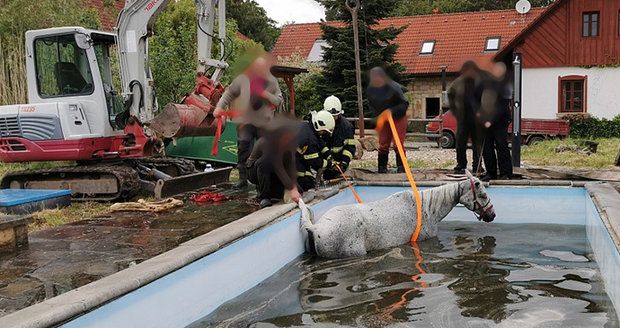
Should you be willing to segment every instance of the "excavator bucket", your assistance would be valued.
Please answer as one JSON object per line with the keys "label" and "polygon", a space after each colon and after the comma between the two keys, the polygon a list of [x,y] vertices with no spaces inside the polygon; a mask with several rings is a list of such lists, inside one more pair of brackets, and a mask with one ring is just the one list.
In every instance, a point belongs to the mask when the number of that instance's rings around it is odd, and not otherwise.
{"label": "excavator bucket", "polygon": [[229,178],[232,167],[228,167],[224,168],[219,168],[211,171],[201,172],[158,180],[155,185],[154,190],[155,199],[162,199],[191,191],[197,190],[217,184],[229,181]]}
{"label": "excavator bucket", "polygon": [[207,112],[200,108],[192,105],[176,104],[169,104],[164,107],[162,112],[149,123],[149,127],[153,130],[160,136],[164,138],[175,138],[195,136],[213,136],[216,132],[217,123],[211,112]]}

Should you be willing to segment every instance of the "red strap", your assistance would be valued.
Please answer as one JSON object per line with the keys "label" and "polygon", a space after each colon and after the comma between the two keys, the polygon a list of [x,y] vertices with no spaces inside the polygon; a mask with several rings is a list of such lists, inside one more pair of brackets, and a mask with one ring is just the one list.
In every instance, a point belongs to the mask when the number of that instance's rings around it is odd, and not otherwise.
{"label": "red strap", "polygon": [[223,120],[223,116],[222,118],[221,116],[217,118],[217,127],[215,136],[213,141],[212,148],[212,156],[217,156],[218,152],[219,141],[221,137]]}
{"label": "red strap", "polygon": [[225,117],[232,118],[239,116],[239,113],[236,111],[227,111],[229,112],[224,112],[220,114],[221,115],[216,118],[217,120],[217,127],[212,146],[212,156],[217,156],[218,153],[219,143],[221,137],[222,129]]}

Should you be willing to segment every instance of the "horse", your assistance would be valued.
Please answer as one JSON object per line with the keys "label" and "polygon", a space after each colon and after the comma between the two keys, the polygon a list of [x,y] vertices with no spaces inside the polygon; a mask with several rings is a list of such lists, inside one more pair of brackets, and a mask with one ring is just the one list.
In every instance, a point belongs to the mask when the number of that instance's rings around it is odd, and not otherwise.
{"label": "horse", "polygon": [[[336,206],[327,211],[320,219],[316,220],[311,210],[300,200],[299,205],[301,212],[301,230],[307,251],[320,257],[331,258],[358,257],[374,250],[393,248],[409,242],[417,223],[416,205],[413,191],[403,191],[378,201],[366,203]],[[421,191],[422,213],[422,222],[418,242],[437,236],[438,223],[442,221],[457,204],[462,204],[484,222],[492,222],[496,215],[487,192],[480,180],[467,171],[465,180]]]}

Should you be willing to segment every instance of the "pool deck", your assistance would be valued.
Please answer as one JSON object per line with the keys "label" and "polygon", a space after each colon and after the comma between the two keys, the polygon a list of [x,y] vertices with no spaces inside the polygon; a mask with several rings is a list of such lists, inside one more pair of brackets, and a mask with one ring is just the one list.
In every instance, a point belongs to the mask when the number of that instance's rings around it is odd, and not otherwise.
{"label": "pool deck", "polygon": [[[66,238],[89,235],[81,240],[75,260],[84,268],[91,270],[92,275],[81,275],[80,288],[69,290],[68,285],[51,284],[51,288],[63,287],[67,289],[54,290],[37,280],[36,275],[30,274],[27,265],[23,266],[23,286],[35,286],[27,290],[38,290],[38,294],[25,293],[29,301],[13,308],[15,310],[33,303],[41,302],[0,318],[0,327],[45,327],[58,324],[147,284],[198,259],[214,252],[232,242],[278,220],[285,215],[296,210],[296,206],[292,204],[283,204],[255,212],[237,220],[231,218],[229,223],[208,232],[195,226],[184,229],[149,229],[151,242],[140,247],[140,252],[119,251],[106,253],[96,246],[109,236],[113,236],[109,241],[115,241],[128,228],[108,223],[117,221],[122,222],[123,218],[116,218],[104,225],[100,219],[89,220],[76,224],[39,232],[32,235],[32,240],[49,238],[73,231],[74,235],[68,234]],[[609,183],[587,183],[582,181],[550,180],[495,181],[491,185],[532,186],[563,186],[586,187],[599,211],[604,222],[611,234],[616,246],[620,245],[620,194]],[[63,237],[53,242],[49,241],[49,248],[42,250],[37,256],[42,259],[55,255],[54,245],[62,245]],[[338,192],[337,187],[317,195],[308,193],[307,201],[324,199]],[[102,254],[111,260],[104,266],[93,265],[86,258]],[[420,186],[433,186],[445,183],[447,181],[419,181]],[[159,218],[148,218],[153,221],[160,219],[162,224],[172,217],[165,215]],[[12,289],[2,285],[0,280],[0,296]],[[61,269],[70,271],[73,266],[72,261],[64,261],[66,266]],[[407,185],[401,182],[394,181],[381,183],[391,185]],[[14,266],[7,266],[3,263],[0,269],[4,273]],[[46,263],[38,266],[38,270],[55,266]],[[372,185],[378,183],[358,181],[359,185]],[[125,217],[124,220],[146,220],[145,216],[139,219]],[[0,309],[4,309],[7,303],[3,303],[0,297]],[[61,293],[61,295],[42,301]]]}

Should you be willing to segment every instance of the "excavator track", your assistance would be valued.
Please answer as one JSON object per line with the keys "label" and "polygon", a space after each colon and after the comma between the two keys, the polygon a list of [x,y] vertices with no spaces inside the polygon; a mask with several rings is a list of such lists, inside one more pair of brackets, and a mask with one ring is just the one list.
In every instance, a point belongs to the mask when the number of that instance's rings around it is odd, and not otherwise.
{"label": "excavator track", "polygon": [[141,185],[138,172],[128,165],[105,165],[81,165],[70,167],[63,167],[48,169],[20,171],[7,173],[0,183],[0,187],[18,189],[72,189],[72,200],[77,201],[118,201],[130,199],[140,191]]}

